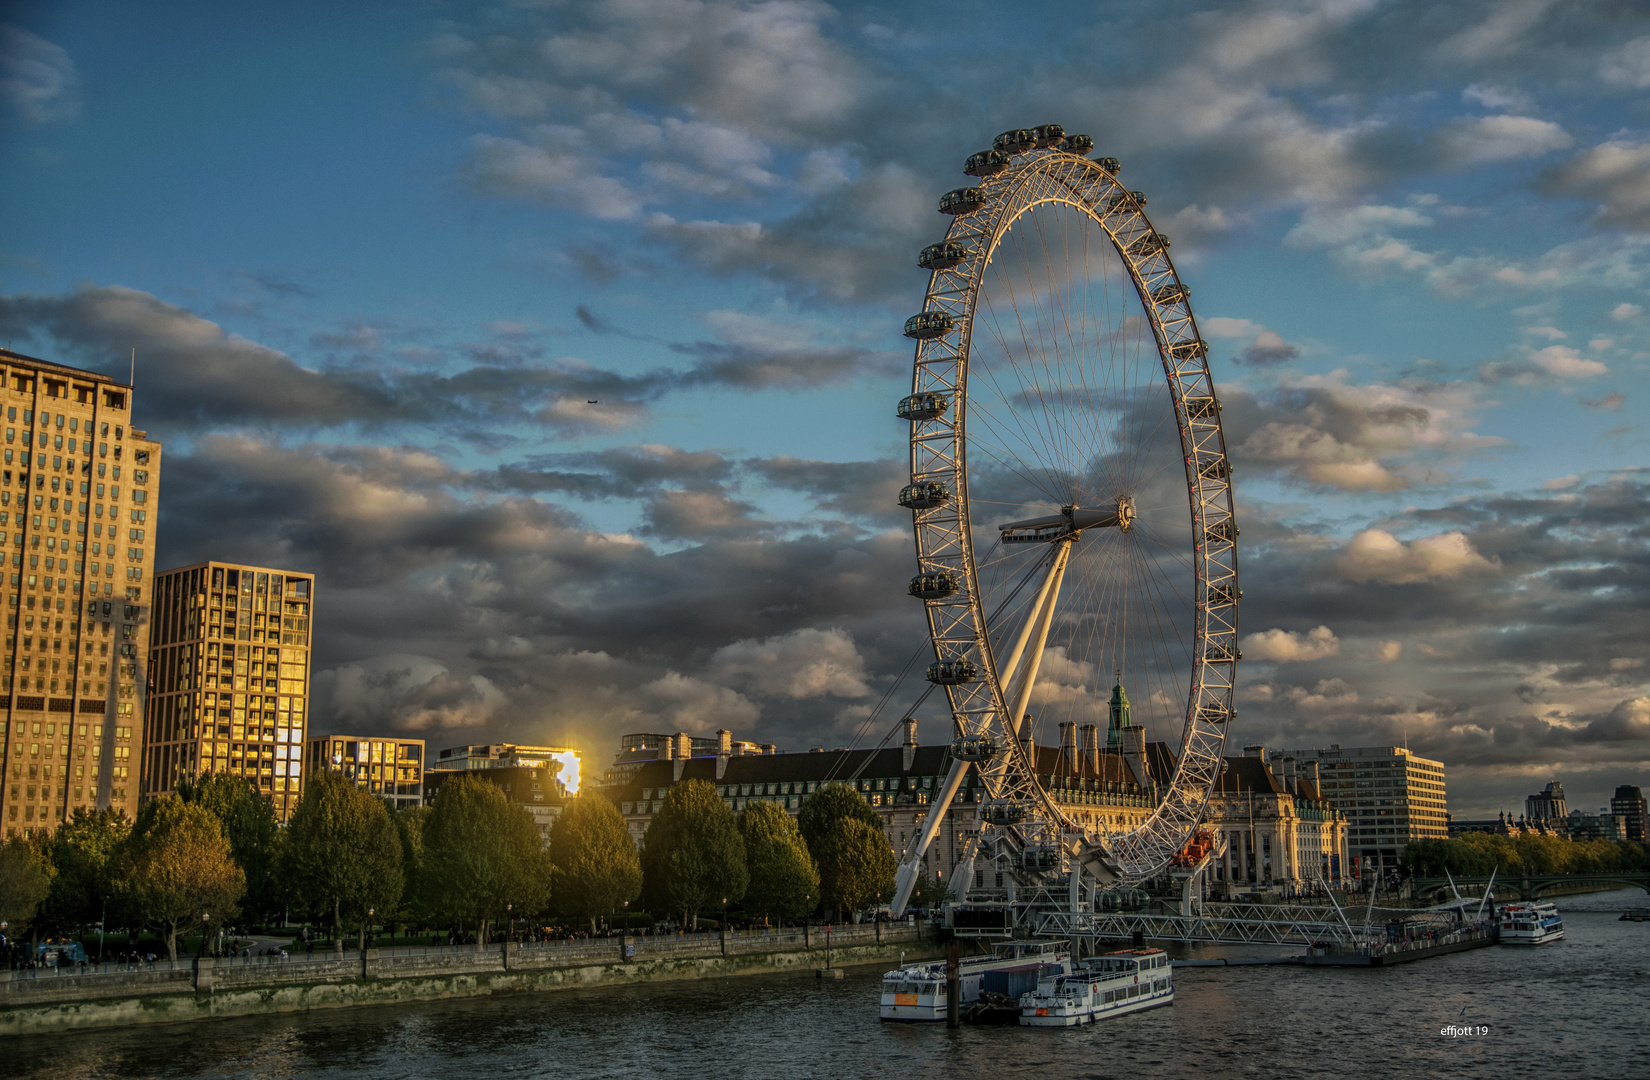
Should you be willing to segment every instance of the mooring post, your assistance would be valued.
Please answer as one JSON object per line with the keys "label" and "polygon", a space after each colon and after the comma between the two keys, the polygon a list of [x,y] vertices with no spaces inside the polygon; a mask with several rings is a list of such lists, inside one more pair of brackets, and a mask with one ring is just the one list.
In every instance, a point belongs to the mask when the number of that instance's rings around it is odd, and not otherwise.
{"label": "mooring post", "polygon": [[947,998],[947,1026],[954,1029],[960,1027],[960,949],[958,941],[954,937],[947,945],[946,976]]}

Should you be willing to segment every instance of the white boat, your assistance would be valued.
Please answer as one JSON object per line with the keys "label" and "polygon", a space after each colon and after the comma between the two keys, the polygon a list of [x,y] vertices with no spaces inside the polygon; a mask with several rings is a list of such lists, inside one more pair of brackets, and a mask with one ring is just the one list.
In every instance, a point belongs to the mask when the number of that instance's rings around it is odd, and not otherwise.
{"label": "white boat", "polygon": [[1166,953],[1159,949],[1143,948],[1116,952],[1082,961],[1074,972],[1053,975],[1040,981],[1036,990],[1021,997],[1021,1026],[1076,1026],[1173,1003],[1172,965]]}
{"label": "white boat", "polygon": [[1521,903],[1508,905],[1502,909],[1500,916],[1499,940],[1501,944],[1532,945],[1564,938],[1564,927],[1556,906],[1551,903]]}
{"label": "white boat", "polygon": [[[992,954],[962,958],[959,973],[959,1007],[977,1002],[982,993],[1000,994],[1011,1003],[1048,976],[1071,972],[1071,955],[1066,942],[1017,942],[995,944]],[[948,1008],[946,965],[943,961],[911,965],[884,974],[879,1014],[883,1021],[916,1022],[945,1022]]]}

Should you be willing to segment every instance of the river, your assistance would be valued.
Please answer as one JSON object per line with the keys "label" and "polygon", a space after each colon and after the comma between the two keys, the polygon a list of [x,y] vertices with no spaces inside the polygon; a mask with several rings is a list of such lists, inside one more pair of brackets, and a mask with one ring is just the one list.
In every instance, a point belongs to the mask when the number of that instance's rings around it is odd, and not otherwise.
{"label": "river", "polygon": [[[1620,922],[1615,912],[1647,901],[1641,890],[1560,898],[1567,939],[1535,948],[1492,947],[1389,968],[1349,969],[1284,966],[1185,968],[1177,970],[1175,1006],[1075,1030],[886,1025],[875,1019],[879,971],[859,969],[840,982],[790,974],[218,1021],[15,1039],[0,1052],[4,1076],[37,1080],[286,1077],[459,1080],[470,1077],[641,1078],[962,1078],[1263,1077],[1273,1080],[1325,1077],[1650,1078],[1650,923]],[[1204,949],[1196,955],[1269,954],[1267,949]],[[1441,1035],[1448,1026],[1488,1030],[1484,1034]]]}

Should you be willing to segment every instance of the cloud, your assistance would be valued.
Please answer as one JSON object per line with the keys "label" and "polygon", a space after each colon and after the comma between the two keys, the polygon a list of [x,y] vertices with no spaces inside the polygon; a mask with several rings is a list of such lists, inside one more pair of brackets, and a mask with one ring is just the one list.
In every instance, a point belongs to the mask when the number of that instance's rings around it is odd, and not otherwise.
{"label": "cloud", "polygon": [[1275,331],[1263,330],[1257,336],[1254,341],[1235,358],[1241,364],[1253,367],[1274,367],[1289,363],[1300,355],[1300,349],[1295,345],[1285,341]]}
{"label": "cloud", "polygon": [[69,121],[78,116],[81,107],[80,80],[75,64],[64,49],[17,26],[0,24],[0,105],[13,111],[28,125],[42,125]]}
{"label": "cloud", "polygon": [[1560,378],[1588,378],[1607,373],[1609,369],[1604,363],[1583,358],[1577,350],[1568,346],[1553,345],[1537,350],[1529,355],[1530,362],[1545,372]]}
{"label": "cloud", "polygon": [[1199,325],[1210,336],[1226,338],[1244,338],[1258,333],[1264,328],[1246,319],[1223,317],[1213,317],[1200,320]]}
{"label": "cloud", "polygon": [[1598,70],[1599,77],[1608,84],[1627,89],[1644,89],[1650,86],[1650,37],[1638,37],[1605,54],[1600,60]]}
{"label": "cloud", "polygon": [[1438,134],[1438,152],[1445,163],[1452,167],[1465,167],[1520,158],[1537,157],[1553,151],[1570,148],[1574,140],[1556,123],[1519,115],[1497,115],[1456,121]]}
{"label": "cloud", "polygon": [[870,695],[865,666],[850,635],[839,629],[821,630],[807,627],[779,637],[738,640],[715,651],[706,670],[717,681],[743,685],[748,693],[763,697],[798,699],[822,697],[859,698]]}
{"label": "cloud", "polygon": [[1595,222],[1602,227],[1616,227],[1640,231],[1650,228],[1650,142],[1616,139],[1586,149],[1543,174],[1542,188],[1549,194],[1575,197],[1599,204]]}
{"label": "cloud", "polygon": [[1392,663],[1397,661],[1401,658],[1403,649],[1402,642],[1394,640],[1379,641],[1376,651],[1376,658],[1384,663]]}
{"label": "cloud", "polygon": [[697,678],[685,677],[673,670],[641,687],[645,700],[644,711],[634,717],[639,729],[663,728],[667,734],[678,731],[705,733],[723,727],[730,729],[755,723],[761,710],[739,693]]}
{"label": "cloud", "polygon": [[1321,625],[1304,634],[1280,629],[1274,629],[1245,636],[1241,644],[1245,658],[1283,663],[1317,660],[1340,654],[1340,641],[1327,626]]}
{"label": "cloud", "polygon": [[1611,310],[1611,317],[1618,321],[1629,321],[1635,319],[1642,313],[1642,309],[1639,305],[1623,302]]}
{"label": "cloud", "polygon": [[1359,532],[1348,543],[1340,560],[1340,571],[1348,580],[1394,584],[1412,583],[1493,569],[1493,565],[1476,551],[1466,534],[1455,531],[1423,537],[1407,542],[1398,539],[1384,530],[1372,528]]}
{"label": "cloud", "polygon": [[1581,403],[1588,408],[1597,410],[1619,412],[1627,398],[1626,394],[1619,392],[1612,392],[1595,399],[1580,399]]}
{"label": "cloud", "polygon": [[432,732],[486,725],[505,703],[505,696],[483,675],[455,678],[446,666],[432,657],[412,655],[388,655],[317,672],[315,679],[313,707],[338,727],[334,733],[378,733],[385,729]]}

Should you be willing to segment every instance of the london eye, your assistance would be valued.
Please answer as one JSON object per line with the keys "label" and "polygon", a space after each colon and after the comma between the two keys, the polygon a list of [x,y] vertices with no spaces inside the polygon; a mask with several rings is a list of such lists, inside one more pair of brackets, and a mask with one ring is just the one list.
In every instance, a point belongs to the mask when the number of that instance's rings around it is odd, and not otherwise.
{"label": "london eye", "polygon": [[[1064,872],[1103,884],[1134,883],[1160,873],[1187,843],[1205,811],[1233,710],[1239,588],[1231,472],[1205,343],[1164,237],[1145,214],[1146,196],[1120,184],[1118,160],[1092,157],[1093,141],[1054,124],[1005,132],[964,164],[974,184],[945,193],[938,208],[952,220],[943,238],[920,251],[919,266],[931,273],[922,309],[904,324],[916,343],[911,390],[896,411],[910,426],[910,481],[898,498],[912,512],[919,570],[908,589],[924,605],[935,655],[926,677],[948,696],[955,737],[950,770],[901,869],[894,910],[906,907],[920,865],[969,769],[978,769],[980,835],[1019,854],[1016,871],[1029,885]],[[1150,817],[1126,827],[1073,811],[1040,775],[1035,747],[1058,727],[1062,748],[1073,746],[1076,732],[1114,747],[1146,728],[1165,740],[1175,731],[1173,776],[1156,787]]]}

